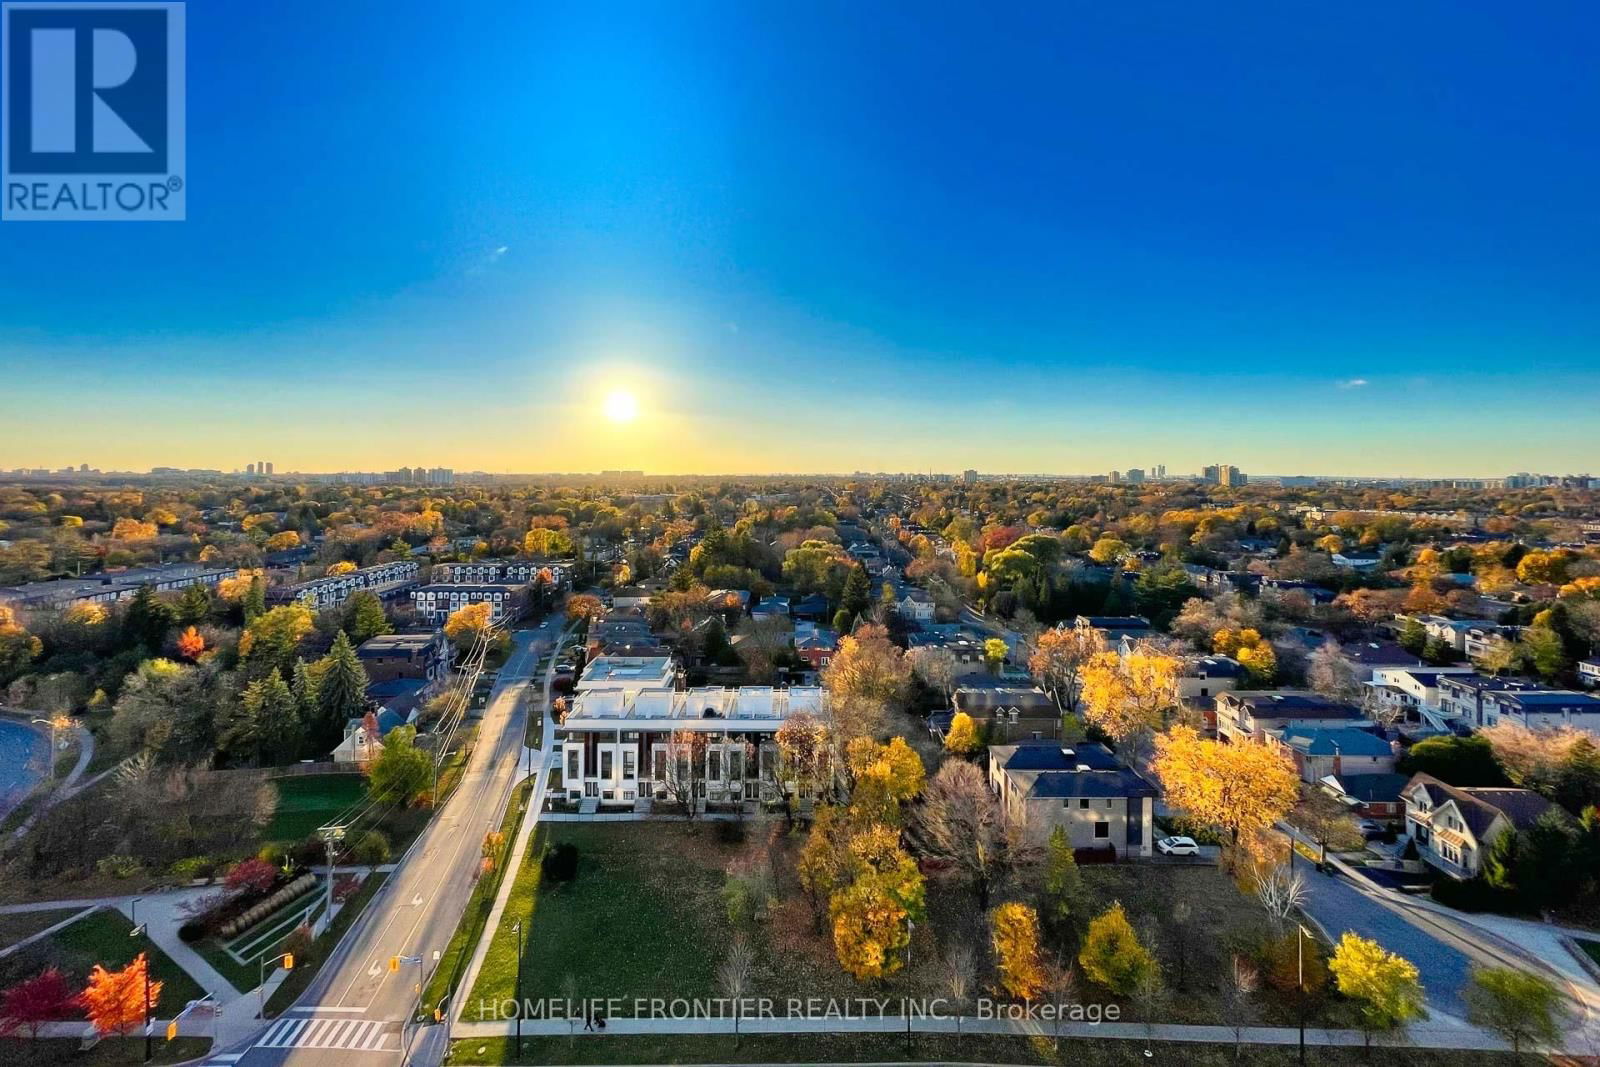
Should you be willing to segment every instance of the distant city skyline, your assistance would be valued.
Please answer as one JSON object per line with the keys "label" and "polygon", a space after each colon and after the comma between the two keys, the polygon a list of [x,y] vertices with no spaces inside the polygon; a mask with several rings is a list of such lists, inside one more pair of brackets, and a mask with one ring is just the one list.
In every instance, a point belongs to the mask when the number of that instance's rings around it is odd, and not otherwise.
{"label": "distant city skyline", "polygon": [[417,456],[458,470],[707,473],[891,470],[1109,472],[1161,458],[1172,472],[1227,461],[1246,471],[1468,477],[1600,469],[1599,141],[1576,133],[1600,124],[1588,11],[1552,9],[1529,19],[1431,0],[1396,8],[1164,8],[1160,16],[1107,4],[901,11],[844,4],[560,7],[484,0],[469,19],[441,19],[436,5],[397,0],[382,10],[290,0],[278,5],[191,5],[188,14],[188,222],[5,226],[0,248],[0,467],[67,465],[97,455],[123,466],[243,467],[270,454],[277,470],[386,470]]}

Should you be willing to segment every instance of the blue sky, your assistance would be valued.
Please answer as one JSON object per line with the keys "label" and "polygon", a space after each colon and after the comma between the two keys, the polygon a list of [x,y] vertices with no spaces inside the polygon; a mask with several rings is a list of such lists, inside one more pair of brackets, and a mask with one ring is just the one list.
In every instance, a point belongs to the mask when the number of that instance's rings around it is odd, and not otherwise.
{"label": "blue sky", "polygon": [[[804,471],[902,469],[1075,472],[1164,463],[1175,472],[1222,460],[1259,472],[1466,474],[1600,469],[1600,145],[1600,88],[1592,74],[1600,17],[1592,6],[1182,4],[1013,6],[870,4],[194,3],[189,3],[187,223],[0,225],[0,465],[235,466],[265,456],[281,470],[369,469],[416,463],[497,470]],[[611,425],[598,412],[612,390],[637,393],[641,417]]]}

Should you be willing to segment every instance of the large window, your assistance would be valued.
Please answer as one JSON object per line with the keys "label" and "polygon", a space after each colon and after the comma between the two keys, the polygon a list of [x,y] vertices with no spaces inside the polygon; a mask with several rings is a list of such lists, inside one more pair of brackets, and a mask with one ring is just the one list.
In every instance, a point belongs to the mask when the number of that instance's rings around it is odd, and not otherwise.
{"label": "large window", "polygon": [[729,751],[727,755],[728,767],[728,778],[732,781],[740,781],[744,776],[743,752],[737,749]]}
{"label": "large window", "polygon": [[574,747],[569,747],[566,752],[567,760],[566,777],[570,780],[576,780],[581,777],[580,761],[581,757],[581,749]]}
{"label": "large window", "polygon": [[630,749],[623,752],[623,775],[625,779],[633,780],[636,776],[636,753]]}
{"label": "large window", "polygon": [[606,750],[600,753],[600,778],[607,780],[611,780],[613,773],[614,758],[612,751]]}
{"label": "large window", "polygon": [[656,782],[664,781],[667,776],[667,754],[665,750],[659,749],[654,752],[652,777]]}
{"label": "large window", "polygon": [[722,752],[718,749],[712,749],[707,752],[708,768],[707,777],[713,781],[719,781],[723,778],[721,772],[722,762]]}
{"label": "large window", "polygon": [[1096,822],[1094,825],[1094,837],[1097,839],[1108,839],[1110,835],[1110,824],[1107,822]]}

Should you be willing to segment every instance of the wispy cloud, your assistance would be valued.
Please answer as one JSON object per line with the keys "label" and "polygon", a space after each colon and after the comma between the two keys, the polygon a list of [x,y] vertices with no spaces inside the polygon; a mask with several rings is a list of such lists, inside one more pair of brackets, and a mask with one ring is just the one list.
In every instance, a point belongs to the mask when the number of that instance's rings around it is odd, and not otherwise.
{"label": "wispy cloud", "polygon": [[483,254],[466,268],[465,273],[470,276],[482,274],[502,260],[509,251],[509,246],[500,245]]}
{"label": "wispy cloud", "polygon": [[1337,387],[1342,390],[1356,389],[1365,387],[1370,384],[1367,379],[1358,377],[1344,380],[1337,383]]}

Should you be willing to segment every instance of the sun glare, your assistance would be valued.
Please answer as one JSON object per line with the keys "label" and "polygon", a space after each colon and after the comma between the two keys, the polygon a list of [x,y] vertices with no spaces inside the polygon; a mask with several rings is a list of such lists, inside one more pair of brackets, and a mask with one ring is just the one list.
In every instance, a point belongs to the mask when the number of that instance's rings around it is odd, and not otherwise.
{"label": "sun glare", "polygon": [[604,411],[607,417],[617,423],[632,421],[638,414],[638,405],[636,397],[630,392],[624,391],[614,391],[607,396],[604,402]]}

